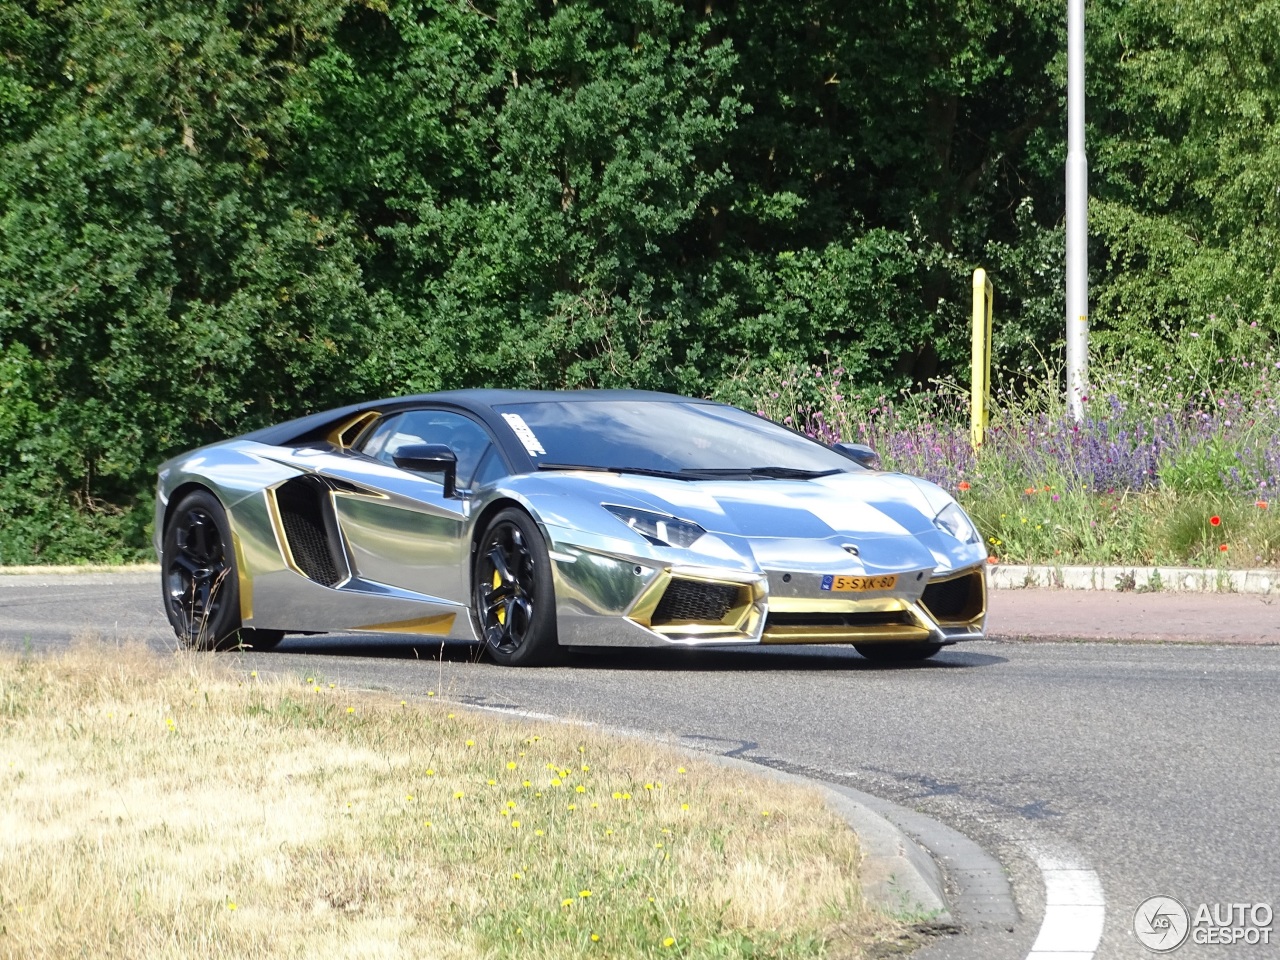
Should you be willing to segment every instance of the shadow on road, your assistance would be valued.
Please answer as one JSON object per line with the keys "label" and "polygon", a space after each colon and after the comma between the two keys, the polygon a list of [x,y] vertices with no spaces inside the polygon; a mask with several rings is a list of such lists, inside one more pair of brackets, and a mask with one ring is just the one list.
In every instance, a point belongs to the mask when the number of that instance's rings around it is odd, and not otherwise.
{"label": "shadow on road", "polygon": [[[751,647],[706,649],[574,648],[564,665],[570,669],[701,672],[929,671],[985,667],[1006,662],[1004,657],[969,651],[960,646],[948,647],[927,661],[898,664],[876,663],[863,658],[850,647],[801,646],[789,647]],[[481,644],[460,642],[407,643],[398,638],[393,642],[378,638],[358,638],[347,635],[287,637],[276,650],[280,653],[394,660],[412,660],[449,663],[486,662]]]}

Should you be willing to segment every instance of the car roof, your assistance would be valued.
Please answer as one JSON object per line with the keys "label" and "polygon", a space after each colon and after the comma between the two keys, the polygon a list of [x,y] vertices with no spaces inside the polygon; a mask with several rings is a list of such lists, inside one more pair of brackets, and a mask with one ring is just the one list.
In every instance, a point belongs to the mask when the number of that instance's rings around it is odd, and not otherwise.
{"label": "car roof", "polygon": [[572,390],[527,390],[488,388],[473,388],[395,397],[363,402],[320,412],[247,433],[238,438],[273,445],[286,445],[311,441],[323,437],[335,424],[364,412],[373,411],[385,414],[427,406],[439,405],[468,411],[488,422],[494,420],[494,406],[548,401],[563,402],[607,401],[710,403],[710,401],[653,391],[596,389]]}

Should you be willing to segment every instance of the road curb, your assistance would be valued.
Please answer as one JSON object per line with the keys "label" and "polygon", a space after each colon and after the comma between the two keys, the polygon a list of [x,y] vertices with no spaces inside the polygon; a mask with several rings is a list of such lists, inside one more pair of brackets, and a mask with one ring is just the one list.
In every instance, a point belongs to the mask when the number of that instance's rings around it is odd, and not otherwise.
{"label": "road curb", "polygon": [[1258,569],[1240,570],[1150,566],[1067,566],[1000,564],[987,566],[987,583],[992,589],[1026,589],[1047,588],[1120,592],[1139,592],[1232,593],[1265,595],[1280,594],[1280,569]]}

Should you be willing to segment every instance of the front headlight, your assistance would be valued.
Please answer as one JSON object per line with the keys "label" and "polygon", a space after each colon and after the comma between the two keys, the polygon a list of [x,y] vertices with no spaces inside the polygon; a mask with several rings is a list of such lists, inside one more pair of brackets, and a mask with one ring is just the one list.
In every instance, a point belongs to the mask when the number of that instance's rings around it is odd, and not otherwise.
{"label": "front headlight", "polygon": [[631,507],[604,503],[602,506],[629,527],[655,545],[687,548],[705,534],[705,530],[695,523],[664,514]]}
{"label": "front headlight", "polygon": [[980,536],[975,526],[959,505],[952,501],[940,511],[934,519],[934,526],[964,543],[975,543],[980,540]]}

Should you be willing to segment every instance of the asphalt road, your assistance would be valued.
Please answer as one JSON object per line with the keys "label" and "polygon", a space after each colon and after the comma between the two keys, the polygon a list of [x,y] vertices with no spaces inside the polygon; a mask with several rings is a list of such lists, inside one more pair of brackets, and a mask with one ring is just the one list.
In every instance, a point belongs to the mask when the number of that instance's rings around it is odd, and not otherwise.
{"label": "asphalt road", "polygon": [[[951,648],[925,664],[904,668],[876,667],[846,648],[799,648],[722,651],[626,651],[584,656],[563,668],[512,670],[478,662],[469,645],[421,646],[346,637],[291,638],[270,654],[225,654],[251,669],[289,671],[410,696],[436,695],[478,705],[568,717],[676,737],[693,744],[851,786],[922,811],[972,837],[1008,867],[1024,920],[992,956],[1026,957],[1039,928],[1045,895],[1040,869],[1046,858],[1083,862],[1100,876],[1107,906],[1099,959],[1151,957],[1131,933],[1134,909],[1147,897],[1166,894],[1187,904],[1280,903],[1280,719],[1275,704],[1280,682],[1280,646],[985,642]],[[163,650],[174,644],[158,602],[158,576],[125,574],[54,577],[0,576],[0,646],[55,650],[92,631],[110,643],[138,637]],[[1280,957],[1280,946],[1185,944],[1174,957]]]}

